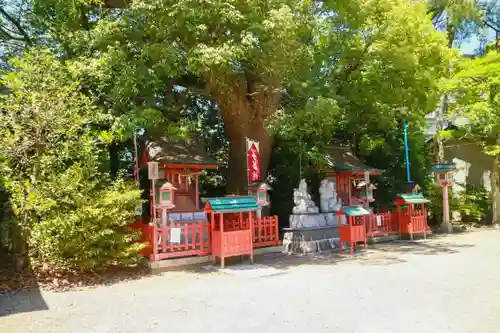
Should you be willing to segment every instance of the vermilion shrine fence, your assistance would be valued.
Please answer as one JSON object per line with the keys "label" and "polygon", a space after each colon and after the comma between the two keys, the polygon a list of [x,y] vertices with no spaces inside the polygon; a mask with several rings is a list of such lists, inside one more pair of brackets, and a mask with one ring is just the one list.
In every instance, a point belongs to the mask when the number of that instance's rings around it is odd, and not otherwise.
{"label": "vermilion shrine fence", "polygon": [[388,211],[384,212],[376,212],[370,215],[368,219],[367,228],[367,237],[374,237],[399,233],[399,229],[397,217],[393,211]]}
{"label": "vermilion shrine fence", "polygon": [[[141,231],[142,237],[142,242],[146,243],[147,247],[142,251],[143,255],[154,261],[173,258],[192,256],[202,256],[211,254],[211,246],[210,223],[205,220],[191,220],[193,221],[169,222],[167,226],[154,226],[145,224],[141,222],[132,224],[131,227]],[[277,216],[272,216],[268,217],[255,218],[253,232],[253,247],[255,248],[280,245],[278,220]],[[248,219],[244,219],[241,226],[239,220],[225,220],[224,227],[226,230],[237,229],[248,226]],[[175,242],[170,241],[174,232],[179,233]]]}

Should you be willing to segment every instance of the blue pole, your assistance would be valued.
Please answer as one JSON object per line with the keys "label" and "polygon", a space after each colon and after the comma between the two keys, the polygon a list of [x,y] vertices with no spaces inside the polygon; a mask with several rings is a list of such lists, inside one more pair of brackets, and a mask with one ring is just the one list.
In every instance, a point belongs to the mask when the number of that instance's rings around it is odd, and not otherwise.
{"label": "blue pole", "polygon": [[407,123],[405,119],[404,122],[404,139],[405,151],[406,163],[407,179],[408,183],[411,183],[410,168],[409,153],[408,144],[407,127]]}

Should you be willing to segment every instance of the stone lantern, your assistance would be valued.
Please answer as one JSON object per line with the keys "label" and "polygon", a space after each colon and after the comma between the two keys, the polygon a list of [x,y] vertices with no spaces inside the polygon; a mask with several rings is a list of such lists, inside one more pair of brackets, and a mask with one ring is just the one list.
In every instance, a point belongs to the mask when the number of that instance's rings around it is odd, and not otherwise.
{"label": "stone lantern", "polygon": [[448,194],[448,187],[454,184],[453,175],[456,170],[455,164],[436,164],[432,166],[432,172],[436,174],[436,180],[438,184],[442,187],[443,199],[443,223],[449,233],[452,232],[452,227],[450,223],[450,216]]}

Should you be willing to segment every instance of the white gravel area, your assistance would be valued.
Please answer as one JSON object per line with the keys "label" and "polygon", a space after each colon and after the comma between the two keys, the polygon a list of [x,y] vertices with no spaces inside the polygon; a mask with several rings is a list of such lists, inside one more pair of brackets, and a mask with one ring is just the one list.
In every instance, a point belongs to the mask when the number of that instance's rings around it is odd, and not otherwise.
{"label": "white gravel area", "polygon": [[0,295],[0,333],[118,332],[219,333],[247,333],[284,332],[311,333],[315,332],[366,333],[396,332],[407,333],[500,333],[500,231],[490,230],[468,233],[413,243],[394,243],[372,247],[366,252],[352,257],[327,254],[299,258],[273,254],[255,258],[258,264],[272,267],[276,273],[263,276],[201,270],[194,272],[169,272],[135,281],[125,282],[114,285],[61,293],[47,292]]}

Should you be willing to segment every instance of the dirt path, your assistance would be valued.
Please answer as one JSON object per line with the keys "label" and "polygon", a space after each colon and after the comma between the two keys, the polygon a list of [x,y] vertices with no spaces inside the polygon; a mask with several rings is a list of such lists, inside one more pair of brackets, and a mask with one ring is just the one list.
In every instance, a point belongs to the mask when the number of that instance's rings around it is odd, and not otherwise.
{"label": "dirt path", "polygon": [[419,333],[500,333],[500,231],[480,231],[413,244],[395,244],[379,246],[353,259],[331,255],[297,258],[272,255],[259,259],[259,264],[271,267],[254,271],[253,275],[245,273],[238,275],[216,272],[175,272],[110,286],[63,293],[26,293],[0,296],[0,333],[119,332],[240,333],[289,332],[305,333],[322,332],[347,332],[374,333],[386,332]]}

